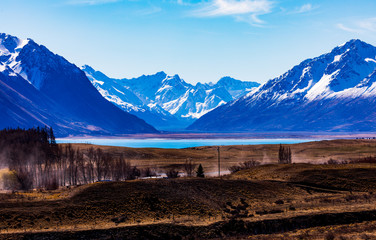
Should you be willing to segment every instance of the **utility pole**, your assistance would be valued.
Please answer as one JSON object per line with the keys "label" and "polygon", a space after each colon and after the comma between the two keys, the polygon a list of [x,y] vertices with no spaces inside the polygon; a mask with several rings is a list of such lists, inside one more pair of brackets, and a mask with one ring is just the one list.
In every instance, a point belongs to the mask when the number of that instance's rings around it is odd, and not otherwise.
{"label": "utility pole", "polygon": [[220,178],[220,148],[218,145],[217,149],[218,155],[218,174]]}

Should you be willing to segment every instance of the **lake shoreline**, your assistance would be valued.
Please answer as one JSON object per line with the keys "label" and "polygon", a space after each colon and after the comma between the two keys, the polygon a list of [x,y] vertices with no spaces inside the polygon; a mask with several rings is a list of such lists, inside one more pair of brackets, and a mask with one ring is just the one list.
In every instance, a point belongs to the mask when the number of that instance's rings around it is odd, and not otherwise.
{"label": "lake shoreline", "polygon": [[287,138],[300,139],[305,138],[321,140],[342,139],[370,138],[376,138],[376,132],[251,132],[247,133],[243,132],[235,133],[198,133],[176,132],[165,132],[167,133],[151,134],[135,134],[113,135],[72,135],[64,137],[60,137],[57,139],[151,139],[155,138],[162,139],[216,139],[220,138],[225,139],[276,139],[280,138],[282,139]]}

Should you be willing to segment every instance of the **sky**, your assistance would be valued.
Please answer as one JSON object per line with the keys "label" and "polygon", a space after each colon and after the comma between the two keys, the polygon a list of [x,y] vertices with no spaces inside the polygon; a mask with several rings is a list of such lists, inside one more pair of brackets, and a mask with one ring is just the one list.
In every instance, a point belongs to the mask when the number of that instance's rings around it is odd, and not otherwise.
{"label": "sky", "polygon": [[351,39],[357,38],[376,46],[376,0],[234,0],[62,0],[0,0],[0,14],[1,18],[0,31],[25,39],[30,38],[78,66],[87,64],[111,77],[118,78],[131,78],[163,71],[170,75],[177,74],[186,81],[194,84],[198,82],[215,82],[224,76],[230,76],[239,80],[263,82],[281,75],[305,59],[316,57]]}

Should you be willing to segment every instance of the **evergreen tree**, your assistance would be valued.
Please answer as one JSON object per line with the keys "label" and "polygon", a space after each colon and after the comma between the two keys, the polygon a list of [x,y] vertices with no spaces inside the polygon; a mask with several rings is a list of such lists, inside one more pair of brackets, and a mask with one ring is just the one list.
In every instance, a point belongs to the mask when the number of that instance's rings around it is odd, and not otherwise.
{"label": "evergreen tree", "polygon": [[196,176],[199,177],[204,178],[205,177],[203,168],[201,164],[200,164],[196,172]]}

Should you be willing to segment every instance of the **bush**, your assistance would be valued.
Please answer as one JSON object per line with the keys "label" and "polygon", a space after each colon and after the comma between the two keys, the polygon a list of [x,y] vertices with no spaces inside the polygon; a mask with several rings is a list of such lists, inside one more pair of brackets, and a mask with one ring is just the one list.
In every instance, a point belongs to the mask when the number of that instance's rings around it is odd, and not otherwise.
{"label": "bush", "polygon": [[233,173],[237,172],[241,170],[250,169],[256,166],[260,165],[260,162],[257,161],[252,159],[253,160],[246,161],[242,163],[241,163],[238,165],[232,166],[228,168],[231,173]]}
{"label": "bush", "polygon": [[166,173],[167,177],[170,178],[178,178],[179,176],[179,171],[173,168],[171,168],[167,170]]}
{"label": "bush", "polygon": [[11,171],[3,173],[1,177],[0,176],[0,180],[3,184],[3,189],[8,190],[17,190],[21,188],[19,183],[17,179],[16,172],[14,171]]}
{"label": "bush", "polygon": [[328,232],[325,236],[325,240],[334,240],[335,238],[335,236],[333,232]]}
{"label": "bush", "polygon": [[145,177],[149,177],[156,176],[156,172],[152,169],[149,167],[146,168],[142,170],[142,174],[141,175]]}

